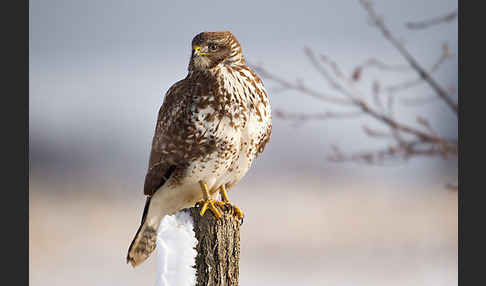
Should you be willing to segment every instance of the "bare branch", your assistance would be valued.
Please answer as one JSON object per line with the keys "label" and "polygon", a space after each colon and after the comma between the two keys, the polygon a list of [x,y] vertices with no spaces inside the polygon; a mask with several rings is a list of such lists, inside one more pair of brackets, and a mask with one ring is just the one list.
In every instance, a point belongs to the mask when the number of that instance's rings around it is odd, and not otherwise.
{"label": "bare branch", "polygon": [[[337,103],[349,107],[354,107],[353,111],[310,113],[294,113],[277,110],[273,112],[276,117],[296,123],[302,123],[312,120],[320,120],[350,118],[366,115],[385,125],[389,129],[384,131],[363,125],[363,133],[372,138],[389,140],[391,145],[385,148],[351,154],[344,154],[337,146],[332,146],[333,154],[330,159],[337,162],[349,161],[362,162],[368,164],[381,164],[392,159],[401,159],[400,162],[405,161],[409,158],[419,156],[438,157],[447,158],[451,156],[458,156],[458,141],[446,138],[437,133],[426,118],[420,115],[415,118],[420,126],[408,124],[396,118],[393,109],[396,96],[393,92],[406,89],[424,82],[428,83],[436,94],[435,98],[444,101],[457,114],[457,104],[448,94],[452,90],[445,90],[430,77],[452,56],[446,43],[442,47],[442,53],[436,62],[426,72],[422,67],[388,29],[385,25],[382,18],[376,14],[369,1],[365,0],[360,0],[370,17],[385,37],[400,53],[408,63],[408,65],[390,65],[373,57],[353,69],[352,73],[348,76],[332,58],[315,52],[308,47],[304,49],[305,54],[314,68],[337,95],[328,95],[311,89],[304,85],[303,81],[298,79],[293,83],[272,74],[260,67],[255,68],[264,77],[277,83],[279,91],[291,90],[320,99],[327,103]],[[384,86],[379,80],[373,80],[369,92],[370,96],[366,96],[359,90],[358,81],[362,78],[364,69],[375,68],[385,72],[404,72],[409,71],[418,73],[420,77],[418,79],[393,86]],[[372,100],[373,105],[369,104],[367,99]],[[382,91],[389,91],[385,95]]]}
{"label": "bare branch", "polygon": [[[381,122],[398,131],[413,135],[423,141],[434,142],[438,143],[442,142],[442,138],[419,130],[395,120],[391,117],[372,108],[364,101],[362,96],[357,96],[345,88],[344,85],[335,80],[332,76],[320,63],[315,56],[311,49],[306,48],[305,51],[311,62],[316,69],[330,85],[334,89],[349,98],[348,104],[354,105],[360,108],[365,113],[371,116]],[[276,77],[265,71],[261,68],[258,68],[258,71],[268,78],[287,88],[296,90],[309,95],[316,96],[315,94],[310,92],[310,89],[306,88],[299,80],[295,85],[287,81]],[[389,96],[389,105],[391,108],[391,99]],[[317,97],[321,96],[319,93]]]}
{"label": "bare branch", "polygon": [[440,143],[444,140],[441,137],[421,131],[405,124],[399,122],[389,116],[380,113],[373,109],[369,107],[367,103],[361,100],[359,103],[363,111],[378,120],[387,125],[391,128],[399,131],[413,135],[423,141]]}
{"label": "bare branch", "polygon": [[423,143],[416,141],[412,141],[401,144],[393,145],[386,148],[349,154],[344,154],[338,147],[334,146],[330,147],[334,153],[327,157],[330,160],[336,162],[358,162],[375,165],[381,165],[393,158],[399,158],[402,160],[406,160],[412,157],[422,156],[431,157],[443,157],[445,158],[449,155],[457,155],[457,147],[453,146],[447,146],[450,148],[442,149],[437,147],[439,146],[426,144],[430,146],[421,149],[418,145]]}
{"label": "bare branch", "polygon": [[425,127],[430,133],[430,134],[434,134],[434,135],[438,136],[437,132],[432,128],[428,120],[420,116],[417,117],[417,122],[421,125]]}
{"label": "bare branch", "polygon": [[[401,91],[407,90],[408,89],[419,85],[425,82],[423,78],[418,78],[416,79],[397,84],[385,87],[385,90],[390,93],[395,93]],[[453,58],[453,55],[450,54],[447,43],[442,44],[442,53],[438,60],[433,64],[429,70],[429,73],[432,74],[438,71],[443,64],[448,60]]]}
{"label": "bare branch", "polygon": [[[340,68],[337,63],[330,58],[326,56],[321,54],[320,57],[321,62],[330,66],[336,77],[339,78],[343,79],[345,78],[344,74]],[[309,51],[312,51],[308,48],[305,48]]]}
{"label": "bare branch", "polygon": [[403,45],[403,44],[398,41],[384,23],[383,19],[377,14],[369,0],[360,0],[360,2],[367,12],[373,22],[376,26],[381,31],[384,36],[400,53],[407,61],[410,65],[419,75],[422,78],[435,90],[437,94],[455,113],[457,116],[458,110],[457,105],[448,95],[447,91],[436,82],[431,76],[418,62]]}
{"label": "bare branch", "polygon": [[332,88],[336,90],[349,97],[355,105],[359,106],[363,111],[376,119],[389,126],[393,129],[414,135],[424,141],[437,142],[437,143],[443,140],[439,137],[431,135],[396,121],[390,117],[379,112],[370,107],[362,98],[356,96],[350,92],[341,84],[332,78],[332,77],[318,62],[315,57],[313,52],[307,47],[305,50],[312,63],[316,69],[327,81]]}
{"label": "bare branch", "polygon": [[363,126],[363,131],[364,129],[365,134],[371,137],[377,137],[375,138],[384,137],[389,138],[393,136],[391,133],[382,131],[379,131],[375,129],[372,129],[367,126]]}
{"label": "bare branch", "polygon": [[381,86],[379,82],[376,80],[374,80],[372,86],[372,90],[373,98],[375,105],[379,108],[381,112],[385,112],[385,110],[380,94],[381,90]]}
{"label": "bare branch", "polygon": [[362,64],[359,65],[353,70],[351,78],[355,81],[357,81],[361,78],[364,71],[369,68],[373,67],[383,71],[387,71],[400,72],[411,71],[412,69],[407,65],[393,65],[387,64],[375,58],[370,58]]}
{"label": "bare branch", "polygon": [[294,90],[326,102],[344,105],[350,105],[351,103],[349,100],[335,96],[331,95],[327,95],[311,89],[305,86],[302,82],[297,80],[296,83],[292,83],[269,72],[262,67],[258,66],[253,66],[254,70],[260,73],[264,77],[277,83],[283,88],[290,90]]}
{"label": "bare branch", "polygon": [[[326,60],[320,62],[317,58],[314,53],[311,49],[306,47],[304,50],[305,53],[314,67],[323,77],[328,83],[330,87],[339,92],[347,96],[353,100],[353,94],[352,94],[342,86],[339,82],[334,79],[331,75],[321,64],[321,62],[326,63],[331,63],[333,62],[326,58],[325,57]],[[332,66],[335,72],[338,71],[337,66],[338,65],[334,65]],[[321,60],[325,58],[323,57],[321,57]],[[340,74],[344,77],[344,76],[341,72]]]}
{"label": "bare branch", "polygon": [[435,25],[441,24],[454,21],[457,17],[458,16],[458,12],[459,11],[455,10],[447,14],[437,17],[430,19],[425,20],[416,22],[410,22],[406,23],[406,27],[413,30],[425,29]]}
{"label": "bare branch", "polygon": [[[401,99],[401,103],[405,105],[412,106],[422,105],[435,102],[435,101],[440,100],[440,98],[432,95],[427,95],[429,96],[424,96],[409,98],[403,98]],[[451,94],[455,94],[456,92],[456,88],[454,87],[449,87],[448,89]]]}

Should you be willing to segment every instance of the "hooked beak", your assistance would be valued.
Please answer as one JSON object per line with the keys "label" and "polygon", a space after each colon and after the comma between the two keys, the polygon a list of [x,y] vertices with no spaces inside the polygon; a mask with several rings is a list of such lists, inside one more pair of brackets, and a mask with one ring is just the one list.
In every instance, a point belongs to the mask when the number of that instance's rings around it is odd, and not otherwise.
{"label": "hooked beak", "polygon": [[194,53],[197,55],[202,56],[210,54],[201,50],[201,47],[196,45],[195,47],[194,45]]}

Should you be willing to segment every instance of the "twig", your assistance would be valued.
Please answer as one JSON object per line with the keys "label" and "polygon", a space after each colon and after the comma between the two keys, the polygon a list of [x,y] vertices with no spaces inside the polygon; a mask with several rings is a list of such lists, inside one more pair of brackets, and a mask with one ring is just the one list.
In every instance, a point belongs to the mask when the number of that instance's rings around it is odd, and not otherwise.
{"label": "twig", "polygon": [[269,72],[262,67],[258,66],[253,66],[254,70],[261,74],[262,76],[275,82],[281,85],[281,87],[286,89],[298,91],[304,94],[311,96],[320,100],[332,103],[344,105],[350,105],[351,101],[335,96],[323,94],[317,91],[311,89],[306,86],[300,81],[296,81],[296,83],[292,83]]}
{"label": "twig", "polygon": [[425,20],[416,22],[410,22],[406,23],[406,27],[413,30],[424,29],[428,28],[432,26],[448,22],[451,22],[456,19],[458,15],[458,12],[459,11],[455,10],[447,14],[437,17],[430,19]]}
{"label": "twig", "polygon": [[443,149],[440,148],[436,145],[431,145],[427,148],[417,148],[417,145],[424,144],[418,141],[411,141],[396,145],[392,145],[386,148],[376,150],[359,152],[346,155],[339,150],[336,146],[332,146],[333,154],[328,157],[329,160],[336,162],[348,162],[350,161],[367,163],[368,164],[382,164],[389,159],[399,157],[406,160],[412,157],[421,156],[439,156],[445,158],[449,155],[456,155],[457,149],[453,146],[445,146],[449,148]]}
{"label": "twig", "polygon": [[[385,90],[390,93],[394,93],[396,92],[403,91],[416,86],[424,82],[424,79],[421,77],[416,79],[393,85],[392,85],[385,87]],[[438,71],[440,68],[445,62],[453,57],[449,52],[448,46],[447,44],[443,44],[442,49],[442,53],[438,60],[433,64],[429,70],[429,73],[432,74]]]}
{"label": "twig", "polygon": [[423,132],[414,128],[398,122],[392,118],[375,110],[368,105],[360,96],[356,96],[345,88],[343,85],[333,79],[331,75],[318,63],[311,49],[307,48],[306,47],[305,51],[314,66],[327,81],[332,88],[345,95],[349,97],[352,102],[359,107],[364,112],[384,123],[394,129],[417,136],[421,140],[433,142],[441,142],[442,138]]}
{"label": "twig", "polygon": [[384,23],[383,19],[379,16],[377,14],[369,0],[360,0],[360,2],[365,9],[375,25],[377,26],[384,36],[400,53],[408,62],[411,66],[419,75],[422,78],[435,90],[437,94],[457,115],[458,111],[457,105],[448,95],[445,89],[441,87],[421,65],[417,61],[403,45],[396,39],[388,28]]}
{"label": "twig", "polygon": [[355,81],[356,81],[360,80],[364,71],[369,68],[374,67],[380,70],[384,71],[403,72],[407,71],[411,71],[410,67],[406,65],[393,65],[387,64],[375,58],[371,58],[367,60],[364,63],[359,65],[353,70],[351,78]]}
{"label": "twig", "polygon": [[[396,132],[401,132],[412,135],[416,137],[423,142],[443,143],[443,138],[417,129],[403,123],[397,121],[391,117],[391,109],[393,98],[389,96],[388,105],[390,111],[388,115],[380,112],[371,107],[367,102],[362,99],[364,97],[353,94],[353,92],[357,94],[357,91],[351,92],[342,84],[334,79],[330,73],[320,64],[313,51],[309,48],[305,48],[305,52],[311,63],[315,68],[323,77],[333,89],[347,97],[350,101],[349,103],[358,107],[365,113],[383,123]],[[285,80],[279,79],[275,76],[265,71],[264,76],[276,82],[284,87],[301,91],[305,94],[309,94],[308,89],[304,88],[298,80],[296,85],[291,84]],[[259,71],[261,72],[264,70],[259,67]],[[398,139],[398,134],[394,136]],[[294,117],[295,121],[298,118]],[[330,61],[326,61],[328,64]]]}
{"label": "twig", "polygon": [[[369,116],[388,127],[388,131],[376,130],[363,125],[363,130],[366,135],[373,138],[390,140],[394,143],[386,148],[346,155],[333,145],[334,154],[329,159],[336,161],[352,161],[368,163],[382,163],[392,158],[399,158],[406,159],[416,156],[438,156],[445,158],[458,155],[458,141],[446,138],[437,133],[426,118],[422,116],[417,116],[418,127],[403,122],[394,116],[394,105],[396,96],[391,91],[405,89],[426,81],[437,94],[436,98],[445,102],[457,113],[457,104],[449,97],[448,92],[435,82],[430,75],[438,70],[447,59],[451,58],[447,44],[442,45],[442,54],[427,72],[422,67],[390,32],[381,18],[376,14],[369,1],[361,0],[361,2],[376,25],[384,35],[408,62],[408,66],[398,65],[389,65],[373,57],[356,67],[349,77],[332,58],[321,54],[316,54],[312,49],[305,47],[304,51],[311,64],[336,95],[328,95],[311,89],[304,85],[302,80],[297,79],[294,83],[274,75],[260,67],[256,68],[264,77],[277,83],[279,90],[294,90],[306,95],[318,98],[328,103],[339,103],[345,106],[359,108],[353,111],[311,113],[301,112],[291,113],[278,110],[274,111],[276,117],[291,121],[297,124],[301,124],[310,120],[324,120],[336,118],[352,118],[363,115]],[[398,72],[410,71],[419,73],[420,78],[412,82],[407,82],[394,86],[390,86],[383,88],[383,84],[377,80],[373,80],[371,88],[372,105],[367,102],[366,98],[360,90],[357,82],[362,78],[363,70],[372,67],[383,71]],[[384,96],[382,90],[389,91]]]}

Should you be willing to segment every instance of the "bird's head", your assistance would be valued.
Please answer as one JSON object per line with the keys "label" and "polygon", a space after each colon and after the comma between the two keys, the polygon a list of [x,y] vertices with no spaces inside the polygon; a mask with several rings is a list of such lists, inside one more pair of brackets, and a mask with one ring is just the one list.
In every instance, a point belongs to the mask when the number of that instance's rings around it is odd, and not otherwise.
{"label": "bird's head", "polygon": [[236,39],[231,32],[227,31],[221,32],[202,32],[195,36],[192,41],[192,51],[189,66],[189,70],[209,70],[221,64],[229,65],[236,64],[244,64],[244,60],[240,44]]}

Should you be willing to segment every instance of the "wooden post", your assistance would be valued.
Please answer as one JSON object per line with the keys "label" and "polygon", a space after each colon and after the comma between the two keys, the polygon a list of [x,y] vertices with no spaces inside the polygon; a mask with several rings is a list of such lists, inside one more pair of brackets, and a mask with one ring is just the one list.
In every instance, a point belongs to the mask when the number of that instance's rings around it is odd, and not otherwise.
{"label": "wooden post", "polygon": [[205,215],[201,217],[200,212],[201,205],[189,209],[190,214],[194,221],[194,231],[198,242],[196,248],[197,254],[195,263],[196,273],[196,286],[237,286],[239,279],[240,234],[240,228],[241,222],[233,213],[232,207],[221,211],[223,215],[219,220],[208,210]]}

